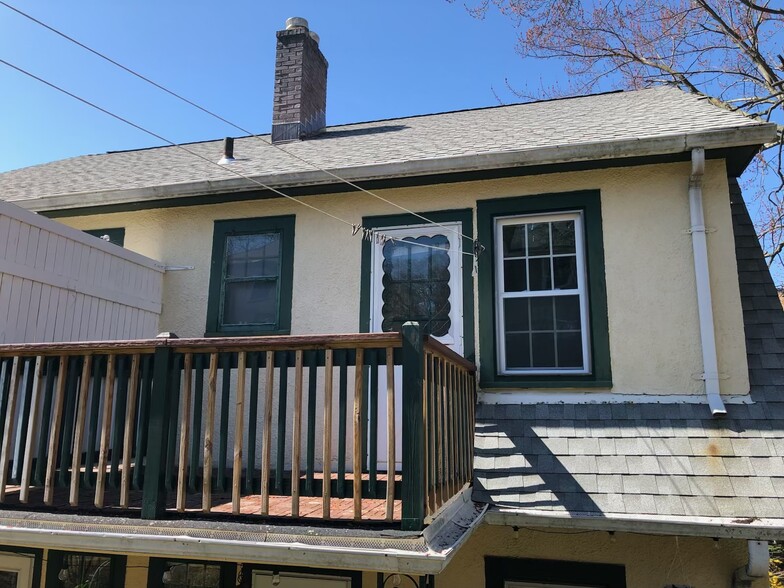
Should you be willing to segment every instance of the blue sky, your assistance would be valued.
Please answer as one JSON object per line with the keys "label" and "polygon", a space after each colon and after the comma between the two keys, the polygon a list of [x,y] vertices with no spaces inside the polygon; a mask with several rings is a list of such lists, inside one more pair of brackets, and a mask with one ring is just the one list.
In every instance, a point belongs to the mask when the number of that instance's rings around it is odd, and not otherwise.
{"label": "blue sky", "polygon": [[[558,64],[522,60],[515,51],[516,29],[511,21],[493,11],[482,21],[472,18],[460,3],[443,0],[351,1],[297,0],[286,2],[225,2],[188,1],[7,0],[7,2],[253,132],[266,132],[270,129],[274,60],[275,34],[289,16],[303,16],[320,36],[322,49],[330,63],[327,121],[329,125],[498,104],[496,95],[506,102],[520,101],[507,90],[506,79],[515,86],[536,88],[562,77]],[[239,134],[235,130],[183,104],[106,63],[0,5],[0,57],[179,143]],[[72,100],[0,64],[0,172],[82,154],[139,148],[161,142]]]}

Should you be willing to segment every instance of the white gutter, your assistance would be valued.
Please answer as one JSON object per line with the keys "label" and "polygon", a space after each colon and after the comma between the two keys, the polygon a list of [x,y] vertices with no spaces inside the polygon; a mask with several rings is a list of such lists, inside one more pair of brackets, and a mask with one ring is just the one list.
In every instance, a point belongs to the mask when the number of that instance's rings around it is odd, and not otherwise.
{"label": "white gutter", "polygon": [[[63,516],[55,521],[36,517],[31,513],[3,513],[0,517],[0,544],[26,546],[70,551],[77,550],[220,561],[361,570],[422,575],[440,573],[481,523],[489,507],[471,501],[471,488],[466,488],[442,510],[437,520],[421,533],[395,535],[382,532],[354,536],[313,534],[313,529],[302,529],[300,534],[277,533],[274,527],[259,530],[249,525],[250,530],[226,531],[203,525],[195,528],[175,527],[150,522],[122,519],[120,525],[105,519],[100,522],[89,520],[65,521]],[[147,533],[147,522],[156,530]],[[203,537],[202,530],[214,536]]]}
{"label": "white gutter", "polygon": [[689,200],[691,223],[690,231],[692,239],[695,274],[703,365],[702,377],[704,381],[708,404],[714,417],[726,415],[727,411],[720,396],[719,377],[708,260],[706,231],[702,197],[702,181],[705,165],[705,152],[703,147],[692,148],[692,169],[689,185]]}
{"label": "white gutter", "polygon": [[179,536],[136,535],[82,531],[31,529],[0,525],[0,541],[5,545],[26,545],[49,549],[146,555],[161,557],[199,559],[219,561],[240,561],[244,563],[272,564],[311,567],[326,567],[415,574],[439,574],[454,553],[415,552],[392,549],[380,550],[321,545],[317,546],[300,543],[280,543],[217,539],[194,538],[184,534]]}

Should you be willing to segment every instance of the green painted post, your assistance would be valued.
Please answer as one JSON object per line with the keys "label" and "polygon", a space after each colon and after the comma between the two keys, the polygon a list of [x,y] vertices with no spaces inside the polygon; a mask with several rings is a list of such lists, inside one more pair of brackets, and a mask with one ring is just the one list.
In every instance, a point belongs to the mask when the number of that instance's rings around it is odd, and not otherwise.
{"label": "green painted post", "polygon": [[166,508],[166,452],[170,421],[169,416],[171,400],[171,370],[173,363],[173,350],[169,347],[157,347],[154,354],[153,377],[153,388],[150,400],[148,428],[147,460],[144,474],[142,511],[141,515],[143,519],[160,519]]}
{"label": "green painted post", "polygon": [[401,525],[403,530],[417,531],[422,529],[425,515],[425,498],[424,477],[425,457],[424,448],[423,397],[422,391],[424,356],[422,330],[417,322],[406,322],[402,328],[402,455],[402,516]]}

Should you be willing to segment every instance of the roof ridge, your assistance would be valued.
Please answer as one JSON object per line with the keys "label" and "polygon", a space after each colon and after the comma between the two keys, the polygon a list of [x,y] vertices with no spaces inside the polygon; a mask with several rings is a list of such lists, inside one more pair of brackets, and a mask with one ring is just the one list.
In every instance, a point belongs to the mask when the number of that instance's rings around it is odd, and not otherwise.
{"label": "roof ridge", "polygon": [[[614,94],[629,94],[639,92],[653,91],[673,88],[663,85],[635,90],[628,90],[620,89],[586,94],[565,96],[505,104],[442,111],[353,122],[326,126],[324,132],[378,123],[433,117],[471,112],[476,112],[570,100],[576,100]],[[92,155],[99,155],[131,152],[173,147],[173,145],[160,145],[150,147],[109,151]],[[257,137],[268,137],[272,134],[268,132],[249,135],[232,136],[236,140],[249,139]],[[193,141],[176,144],[183,146],[223,141],[223,137],[219,138],[200,141]],[[319,134],[309,139],[316,139],[324,135]]]}

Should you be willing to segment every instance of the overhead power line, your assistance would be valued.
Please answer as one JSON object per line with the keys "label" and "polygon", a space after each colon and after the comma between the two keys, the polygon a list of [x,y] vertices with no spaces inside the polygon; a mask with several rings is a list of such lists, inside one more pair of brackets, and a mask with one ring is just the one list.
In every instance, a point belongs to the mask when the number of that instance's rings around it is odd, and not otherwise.
{"label": "overhead power line", "polygon": [[[140,131],[181,150],[190,155],[255,184],[280,196],[351,227],[353,235],[361,231],[366,238],[376,238],[408,244],[415,246],[442,251],[446,248],[433,246],[408,240],[391,237],[351,222],[297,198],[291,196],[278,189],[213,160],[144,127],[134,122],[73,93],[21,67],[0,58],[0,63],[82,103]],[[473,252],[461,251],[462,254],[473,256]]]}
{"label": "overhead power line", "polygon": [[478,249],[476,240],[460,231],[437,222],[377,194],[349,180],[279,146],[259,135],[231,121],[143,75],[85,44],[4,1],[0,0],[0,4],[74,44],[160,90],[247,135],[260,140],[264,143],[309,166],[326,174],[335,179],[384,202],[428,223],[440,227],[474,243],[474,250]]}

